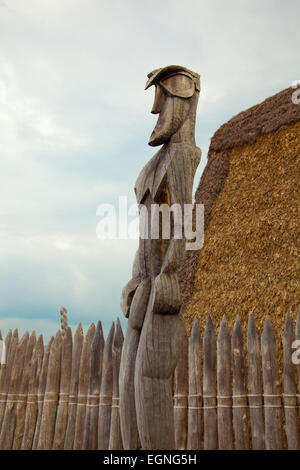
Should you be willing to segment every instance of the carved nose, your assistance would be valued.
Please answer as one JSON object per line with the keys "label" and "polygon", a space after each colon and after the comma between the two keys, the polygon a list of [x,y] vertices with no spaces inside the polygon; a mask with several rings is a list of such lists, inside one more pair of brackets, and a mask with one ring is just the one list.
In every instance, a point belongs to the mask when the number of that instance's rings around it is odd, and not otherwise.
{"label": "carved nose", "polygon": [[161,111],[164,100],[164,94],[160,86],[158,85],[156,85],[155,90],[155,97],[153,106],[151,112],[153,114],[159,114]]}
{"label": "carved nose", "polygon": [[151,111],[152,114],[159,114],[160,112],[160,106],[159,108],[158,103],[154,103],[154,104]]}

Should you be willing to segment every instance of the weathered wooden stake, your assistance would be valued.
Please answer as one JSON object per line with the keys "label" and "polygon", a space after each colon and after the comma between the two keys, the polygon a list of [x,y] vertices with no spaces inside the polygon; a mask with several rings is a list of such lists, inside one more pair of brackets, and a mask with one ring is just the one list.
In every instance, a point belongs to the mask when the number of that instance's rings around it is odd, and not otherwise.
{"label": "weathered wooden stake", "polygon": [[188,429],[187,450],[197,450],[201,448],[202,425],[201,420],[202,412],[201,408],[202,404],[202,394],[201,371],[201,353],[202,345],[200,328],[197,316],[195,316],[189,342],[189,363],[188,372],[189,376],[188,421]]}
{"label": "weathered wooden stake", "polygon": [[292,356],[293,352],[292,345],[295,339],[292,322],[288,313],[286,317],[285,328],[283,338],[284,368],[283,370],[284,382],[284,398],[285,420],[285,425],[288,447],[289,450],[299,450],[299,424],[297,400],[297,394],[296,375],[297,373],[296,366],[292,361]]}
{"label": "weathered wooden stake", "polygon": [[26,409],[27,405],[29,382],[31,373],[32,365],[32,357],[33,353],[36,343],[36,335],[34,331],[30,336],[27,347],[26,352],[24,359],[24,368],[22,374],[22,378],[19,390],[19,395],[18,402],[16,408],[16,420],[14,436],[14,440],[12,448],[14,450],[18,450],[21,448],[24,432]]}
{"label": "weathered wooden stake", "polygon": [[26,332],[17,346],[11,371],[11,378],[8,393],[5,411],[0,437],[0,449],[5,450],[10,450],[12,449],[16,420],[16,412],[17,402],[19,398],[19,390],[21,382],[24,363],[24,359],[30,334]]}
{"label": "weathered wooden stake", "polygon": [[185,450],[187,445],[187,436],[188,414],[188,340],[187,333],[186,330],[183,338],[179,361],[178,362],[174,374],[174,419],[175,441],[175,448],[179,450]]}
{"label": "weathered wooden stake", "polygon": [[87,331],[82,351],[81,359],[80,364],[79,377],[78,398],[76,420],[75,430],[74,445],[74,450],[81,450],[83,445],[83,439],[86,411],[87,397],[89,385],[90,377],[90,369],[91,365],[90,361],[91,351],[91,346],[92,342],[95,332],[95,326],[93,322]]}
{"label": "weathered wooden stake", "polygon": [[218,337],[217,346],[217,370],[218,392],[218,434],[219,450],[233,450],[232,416],[232,393],[231,370],[231,350],[230,337],[227,320],[225,316],[223,316]]}
{"label": "weathered wooden stake", "polygon": [[250,416],[252,440],[252,450],[261,450],[265,449],[265,439],[263,411],[262,379],[261,374],[261,361],[259,337],[258,336],[253,315],[251,313],[248,320],[247,339],[248,365],[248,393],[250,412]]}
{"label": "weathered wooden stake", "polygon": [[248,419],[248,406],[245,371],[245,363],[243,343],[243,333],[239,317],[236,319],[232,336],[232,357],[233,379],[233,421],[235,440],[235,449],[242,450],[248,450],[250,446],[249,438]]}
{"label": "weathered wooden stake", "polygon": [[113,388],[113,380],[112,357],[112,346],[114,335],[115,328],[113,322],[104,347],[102,378],[101,383],[99,403],[98,439],[98,450],[107,450],[109,446],[111,419],[111,412]]}
{"label": "weathered wooden stake", "polygon": [[72,450],[74,443],[75,429],[77,409],[78,390],[79,378],[79,371],[84,338],[83,333],[82,326],[79,322],[75,335],[74,340],[74,344],[72,360],[72,366],[70,388],[67,429],[66,430],[64,448],[66,450]]}
{"label": "weathered wooden stake", "polygon": [[66,431],[68,420],[69,399],[71,375],[72,363],[72,332],[70,327],[67,327],[64,332],[64,336],[62,342],[62,352],[61,371],[60,386],[59,403],[59,407],[55,429],[55,432],[53,444],[53,450],[63,450],[64,446]]}
{"label": "weathered wooden stake", "polygon": [[60,379],[61,373],[61,362],[62,342],[61,331],[58,331],[51,347],[49,361],[46,388],[45,393],[43,410],[40,431],[38,445],[38,450],[48,450],[52,449],[56,420],[58,400],[59,400]]}
{"label": "weathered wooden stake", "polygon": [[99,403],[99,397],[102,373],[104,342],[103,332],[101,323],[99,320],[92,343],[90,364],[91,372],[90,374],[89,393],[87,404],[86,416],[83,441],[83,449],[96,450],[98,447],[98,425]]}
{"label": "weathered wooden stake", "polygon": [[263,333],[261,338],[262,360],[263,375],[264,395],[265,425],[265,442],[267,450],[278,450],[282,449],[282,399],[280,383],[278,377],[277,356],[275,339],[269,316],[267,316],[264,326]]}
{"label": "weathered wooden stake", "polygon": [[[10,365],[12,361],[9,359],[13,336],[11,330],[9,330],[6,336],[5,341],[6,360],[6,364],[2,364],[1,368],[0,391],[0,434],[1,432],[2,422],[5,410],[7,395],[7,389],[10,377],[11,370]],[[12,349],[15,349],[15,345],[13,345]]]}
{"label": "weathered wooden stake", "polygon": [[34,349],[33,354],[30,370],[30,374],[28,392],[28,396],[25,419],[24,432],[21,449],[24,450],[30,450],[32,449],[35,430],[37,422],[38,410],[38,388],[40,377],[43,362],[44,350],[43,337],[44,336],[40,335],[37,341]]}
{"label": "weathered wooden stake", "polygon": [[118,450],[123,449],[121,431],[120,425],[119,402],[119,375],[121,356],[124,338],[119,318],[117,318],[115,330],[112,347],[112,357],[113,379],[113,395],[112,400],[111,423],[110,431],[109,450]]}
{"label": "weathered wooden stake", "polygon": [[37,450],[42,419],[44,403],[44,399],[46,387],[48,371],[49,361],[51,348],[54,341],[53,335],[48,343],[43,357],[43,361],[38,388],[38,411],[36,425],[33,442],[32,449]]}
{"label": "weathered wooden stake", "polygon": [[210,316],[208,314],[205,328],[203,350],[203,395],[204,417],[204,450],[214,450],[218,449],[218,436],[217,419],[216,396],[216,338],[215,329]]}

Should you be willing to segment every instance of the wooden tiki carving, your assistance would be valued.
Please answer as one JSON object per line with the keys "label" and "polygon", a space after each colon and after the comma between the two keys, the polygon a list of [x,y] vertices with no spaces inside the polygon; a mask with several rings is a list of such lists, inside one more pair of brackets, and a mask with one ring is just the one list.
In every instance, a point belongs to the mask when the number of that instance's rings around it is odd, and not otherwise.
{"label": "wooden tiki carving", "polygon": [[133,265],[132,278],[123,289],[121,300],[121,307],[128,320],[120,367],[120,418],[124,449],[171,449],[175,448],[174,435],[174,424],[171,379],[178,360],[185,330],[181,313],[181,297],[177,271],[183,260],[186,241],[183,234],[181,238],[173,236],[178,228],[172,219],[170,239],[163,239],[161,232],[158,237],[152,235],[155,210],[151,213],[151,208],[176,205],[181,209],[182,221],[184,204],[191,204],[194,175],[200,160],[201,152],[195,143],[195,129],[196,111],[200,88],[200,76],[181,66],[168,66],[149,73],[146,89],[155,84],[155,101],[151,112],[160,116],[148,142],[150,146],[162,146],[140,173],[135,186],[135,191],[140,210],[140,233],[148,233],[148,238],[140,236],[139,247]]}

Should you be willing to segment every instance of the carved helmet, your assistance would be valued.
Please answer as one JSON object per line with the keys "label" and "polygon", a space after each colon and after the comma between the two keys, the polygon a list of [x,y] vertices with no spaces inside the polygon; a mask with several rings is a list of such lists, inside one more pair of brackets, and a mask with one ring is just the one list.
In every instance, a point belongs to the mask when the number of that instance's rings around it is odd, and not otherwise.
{"label": "carved helmet", "polygon": [[[186,68],[182,66],[174,65],[170,65],[165,67],[154,70],[147,75],[149,79],[148,80],[145,87],[145,90],[154,85],[159,84],[166,93],[167,95],[182,98],[190,98],[194,95],[195,91],[200,92],[200,77],[197,73],[193,72]],[[170,80],[170,78],[177,75],[181,75],[185,76],[189,78],[187,86],[187,81],[181,82]]]}

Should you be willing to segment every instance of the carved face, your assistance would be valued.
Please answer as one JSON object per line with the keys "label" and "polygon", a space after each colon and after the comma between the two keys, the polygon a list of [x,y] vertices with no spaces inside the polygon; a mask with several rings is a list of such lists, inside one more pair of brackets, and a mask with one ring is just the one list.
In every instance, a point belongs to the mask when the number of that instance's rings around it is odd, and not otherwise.
{"label": "carved face", "polygon": [[191,98],[195,91],[195,87],[193,81],[185,75],[180,75],[178,74],[161,81],[155,85],[155,98],[153,107],[150,113],[159,114],[157,123],[151,135],[149,142],[149,146],[156,146],[161,145],[169,141],[172,136],[179,130],[188,117],[192,102]]}

